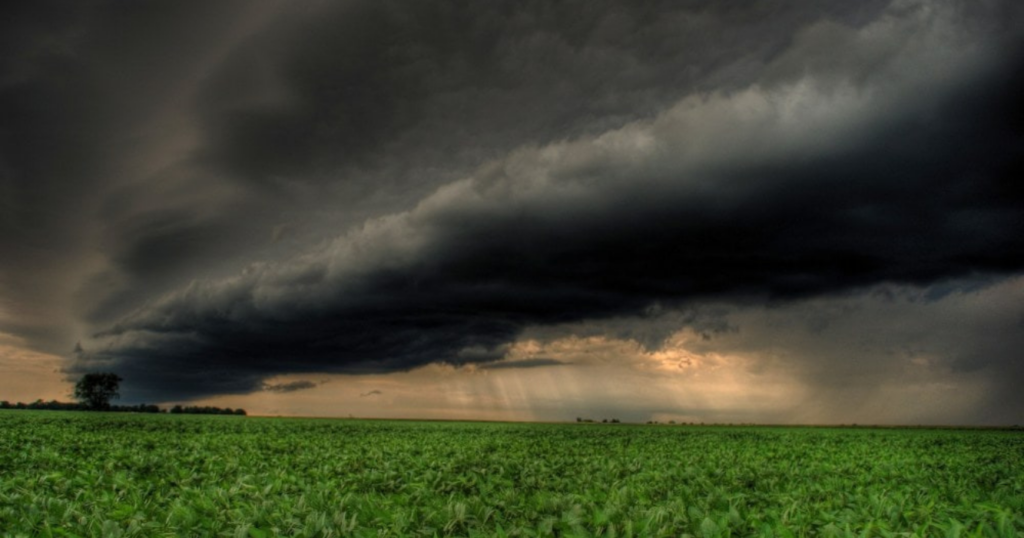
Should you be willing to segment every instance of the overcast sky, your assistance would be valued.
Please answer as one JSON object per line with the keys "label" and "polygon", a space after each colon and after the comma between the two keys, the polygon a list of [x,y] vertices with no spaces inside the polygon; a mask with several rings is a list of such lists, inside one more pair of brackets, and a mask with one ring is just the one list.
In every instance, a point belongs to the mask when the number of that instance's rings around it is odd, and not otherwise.
{"label": "overcast sky", "polygon": [[124,401],[216,403],[268,414],[572,421],[575,417],[722,422],[1015,424],[1024,418],[1024,153],[1024,4],[1013,0],[813,2],[720,1],[365,1],[320,2],[24,2],[3,4],[0,26],[0,400],[66,399],[72,382],[87,371],[120,373]]}

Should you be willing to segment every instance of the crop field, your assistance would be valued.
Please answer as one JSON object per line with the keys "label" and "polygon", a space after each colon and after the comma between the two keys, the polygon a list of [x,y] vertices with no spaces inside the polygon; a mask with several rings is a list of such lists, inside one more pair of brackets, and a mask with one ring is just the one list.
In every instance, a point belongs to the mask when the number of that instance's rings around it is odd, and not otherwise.
{"label": "crop field", "polygon": [[649,425],[464,423],[294,419],[10,411],[0,413],[0,527],[2,536],[540,536],[955,536],[1024,537],[1024,431],[661,426]]}

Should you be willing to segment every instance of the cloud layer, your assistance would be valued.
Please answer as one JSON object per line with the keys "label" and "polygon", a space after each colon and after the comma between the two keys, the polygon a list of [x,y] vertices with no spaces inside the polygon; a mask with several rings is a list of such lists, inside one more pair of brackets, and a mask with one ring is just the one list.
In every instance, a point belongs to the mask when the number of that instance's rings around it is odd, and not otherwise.
{"label": "cloud layer", "polygon": [[[1010,2],[899,1],[779,7],[763,2],[590,2],[466,4],[455,2],[350,2],[301,8],[274,3],[224,4],[207,12],[193,42],[179,51],[166,42],[195,19],[173,5],[115,10],[102,4],[56,21],[23,14],[6,56],[3,104],[23,111],[3,133],[2,187],[15,207],[0,229],[4,252],[20,261],[3,269],[4,300],[37,322],[15,322],[0,315],[1,327],[40,342],[59,333],[84,340],[69,374],[105,367],[122,373],[139,399],[178,399],[260,391],[276,375],[313,373],[380,374],[438,364],[491,364],[493,370],[542,369],[557,356],[500,362],[528,332],[573,325],[581,333],[626,318],[633,332],[665,333],[649,313],[715,303],[747,308],[862,292],[884,283],[916,288],[1020,274],[1023,261],[1024,191],[1020,186],[1022,146],[1021,8]],[[42,322],[53,311],[72,312],[74,331]],[[50,280],[77,283],[78,291],[31,292]],[[59,213],[37,226],[29,215],[40,208]],[[123,31],[125,22],[151,25],[148,35]],[[28,188],[37,177],[66,189]],[[664,340],[654,336],[642,344],[656,350]],[[110,41],[139,44],[131,53]]]}

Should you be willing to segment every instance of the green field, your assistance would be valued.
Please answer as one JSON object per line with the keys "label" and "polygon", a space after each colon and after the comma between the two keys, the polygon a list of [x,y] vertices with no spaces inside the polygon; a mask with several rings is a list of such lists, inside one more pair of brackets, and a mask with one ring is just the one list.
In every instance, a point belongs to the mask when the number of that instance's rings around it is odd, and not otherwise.
{"label": "green field", "polygon": [[1024,536],[1024,431],[793,428],[411,422],[0,411],[0,527],[4,536],[714,536]]}

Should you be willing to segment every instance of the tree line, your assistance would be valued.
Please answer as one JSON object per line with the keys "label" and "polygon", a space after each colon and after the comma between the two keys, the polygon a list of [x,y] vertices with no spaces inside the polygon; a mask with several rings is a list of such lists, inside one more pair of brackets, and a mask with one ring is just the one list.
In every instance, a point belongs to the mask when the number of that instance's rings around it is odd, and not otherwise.
{"label": "tree line", "polygon": [[[110,405],[100,410],[108,412],[145,413],[196,414],[229,415],[246,416],[247,412],[242,408],[223,408],[212,406],[186,406],[176,405],[170,408],[162,408],[154,404],[141,403],[134,405]],[[30,403],[0,401],[0,409],[29,410],[87,411],[98,410],[79,402],[62,402],[54,400],[46,401],[40,399]]]}
{"label": "tree line", "polygon": [[195,414],[232,415],[246,416],[247,412],[243,409],[221,408],[213,406],[186,406],[176,405],[168,410],[152,404],[122,405],[110,405],[110,399],[120,399],[119,389],[122,378],[113,373],[90,373],[85,375],[76,383],[74,395],[78,402],[61,402],[54,400],[47,402],[40,399],[28,404],[18,402],[13,404],[7,401],[0,401],[0,409],[52,410],[75,411],[81,410],[92,411],[147,413]]}
{"label": "tree line", "polygon": [[168,412],[171,414],[211,414],[234,415],[246,415],[246,411],[241,408],[236,409],[226,408],[221,408],[213,406],[188,406],[174,405]]}
{"label": "tree line", "polygon": [[[170,408],[162,408],[154,404],[141,403],[134,405],[111,405],[101,410],[109,412],[146,413],[195,414],[234,415],[247,416],[246,410],[242,408],[223,408],[212,406],[186,406],[176,405]],[[12,403],[8,401],[0,401],[0,409],[29,410],[87,411],[96,410],[83,403],[77,402],[44,401],[40,399],[29,403],[20,402]]]}

